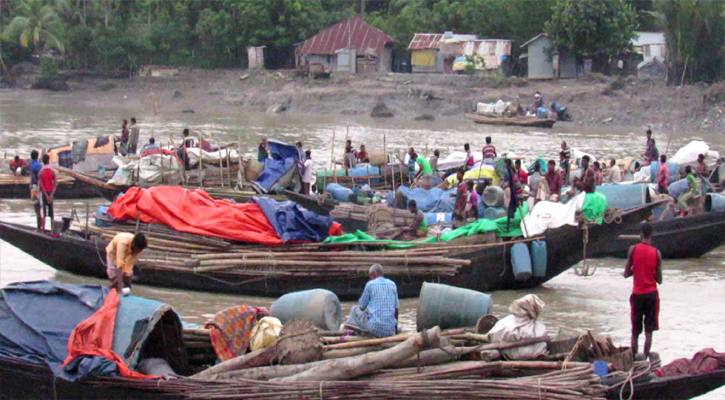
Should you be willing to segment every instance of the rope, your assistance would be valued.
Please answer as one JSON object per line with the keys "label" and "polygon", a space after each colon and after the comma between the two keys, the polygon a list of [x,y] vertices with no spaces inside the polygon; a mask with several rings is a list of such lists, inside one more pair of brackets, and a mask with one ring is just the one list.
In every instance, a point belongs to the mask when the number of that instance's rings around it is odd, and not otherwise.
{"label": "rope", "polygon": [[594,275],[594,274],[598,267],[595,265],[593,270],[590,273],[589,269],[589,265],[587,263],[587,246],[589,239],[588,225],[586,223],[582,224],[583,236],[583,254],[582,267],[575,267],[575,274],[578,276],[586,277]]}
{"label": "rope", "polygon": [[324,381],[321,381],[320,384],[319,388],[319,392],[320,400],[323,400],[323,387]]}
{"label": "rope", "polygon": [[633,397],[634,393],[633,374],[635,368],[634,364],[631,369],[629,371],[623,385],[621,387],[619,393],[619,398],[620,400],[624,400],[624,389],[629,383],[630,389],[629,398],[628,396],[627,400],[631,400]]}

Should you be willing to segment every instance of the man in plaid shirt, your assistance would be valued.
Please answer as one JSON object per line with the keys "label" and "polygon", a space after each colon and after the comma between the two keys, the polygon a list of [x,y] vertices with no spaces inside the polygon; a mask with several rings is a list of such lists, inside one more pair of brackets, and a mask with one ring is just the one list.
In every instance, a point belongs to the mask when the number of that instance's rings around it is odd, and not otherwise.
{"label": "man in plaid shirt", "polygon": [[397,322],[399,305],[396,284],[383,276],[383,270],[382,266],[378,264],[373,264],[369,270],[370,280],[366,285],[363,293],[359,301],[361,307],[353,307],[347,320],[347,324],[364,331],[377,337],[383,337],[395,335],[397,332]]}

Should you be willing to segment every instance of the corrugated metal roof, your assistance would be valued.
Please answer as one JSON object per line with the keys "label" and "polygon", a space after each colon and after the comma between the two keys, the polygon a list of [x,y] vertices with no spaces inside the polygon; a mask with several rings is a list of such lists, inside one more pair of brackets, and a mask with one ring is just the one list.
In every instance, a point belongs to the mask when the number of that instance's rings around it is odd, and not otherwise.
{"label": "corrugated metal roof", "polygon": [[408,50],[423,50],[435,48],[439,48],[440,42],[444,34],[417,33],[416,33],[408,46]]}
{"label": "corrugated metal roof", "polygon": [[666,44],[665,36],[663,32],[634,32],[638,36],[631,39],[631,43],[635,46],[642,46],[646,44]]}
{"label": "corrugated metal roof", "polygon": [[409,51],[417,50],[438,49],[442,47],[443,43],[453,43],[479,40],[476,35],[466,34],[450,34],[446,38],[446,34],[420,33],[416,33],[408,46]]}
{"label": "corrugated metal roof", "polygon": [[319,33],[303,42],[297,49],[297,54],[333,55],[339,50],[348,48],[352,48],[356,49],[358,54],[361,54],[372,51],[379,58],[385,45],[389,43],[394,43],[397,41],[381,30],[372,26],[359,17],[354,15],[352,18],[342,21],[323,30]]}

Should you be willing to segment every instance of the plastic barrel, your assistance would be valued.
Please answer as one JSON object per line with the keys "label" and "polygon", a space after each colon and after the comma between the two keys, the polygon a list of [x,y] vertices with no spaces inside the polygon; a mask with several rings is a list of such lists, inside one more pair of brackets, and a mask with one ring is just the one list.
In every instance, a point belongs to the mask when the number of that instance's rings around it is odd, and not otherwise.
{"label": "plastic barrel", "polygon": [[351,198],[356,199],[352,190],[341,185],[334,183],[329,183],[325,189],[325,191],[329,192],[335,200],[345,202],[350,201]]}
{"label": "plastic barrel", "polygon": [[249,182],[255,181],[259,175],[264,169],[264,164],[259,162],[256,160],[252,160],[250,165],[246,166],[244,171],[245,175],[245,180]]}
{"label": "plastic barrel", "polygon": [[109,207],[101,205],[100,207],[99,205],[96,214],[95,222],[97,227],[108,227],[112,226],[106,221],[112,219],[107,213]]}
{"label": "plastic barrel", "polygon": [[333,292],[323,289],[313,289],[311,290],[289,293],[281,297],[273,303],[270,309],[271,316],[279,319],[283,324],[292,319],[301,318],[309,320],[316,326],[321,329],[334,331],[339,329],[341,322],[341,307],[339,299]]}
{"label": "plastic barrel", "polygon": [[369,156],[369,161],[370,165],[377,166],[385,165],[387,162],[385,155],[385,153],[370,153]]}
{"label": "plastic barrel", "polygon": [[[676,200],[680,197],[679,196],[688,191],[689,187],[687,179],[682,179],[677,181],[670,184],[668,188],[669,194],[672,197]],[[699,188],[701,191],[701,186],[698,181]]]}
{"label": "plastic barrel", "polygon": [[493,220],[506,216],[506,208],[502,207],[488,207],[484,210],[483,214],[483,218],[485,219],[489,219]]}
{"label": "plastic barrel", "polygon": [[504,204],[504,190],[499,186],[488,186],[484,191],[482,196],[484,204],[488,207],[502,207]]}
{"label": "plastic barrel", "polygon": [[514,275],[516,280],[523,281],[527,280],[531,277],[532,273],[531,256],[528,248],[525,243],[517,243],[512,246],[511,253],[511,259]]}
{"label": "plastic barrel", "polygon": [[380,175],[380,171],[379,167],[375,166],[359,166],[347,169],[347,176],[364,177],[369,175],[374,176]]}
{"label": "plastic barrel", "polygon": [[607,207],[614,207],[625,210],[641,206],[648,203],[648,184],[613,184],[611,185],[602,185],[596,187],[596,191],[604,195],[607,199]]}
{"label": "plastic barrel", "polygon": [[419,304],[417,312],[417,330],[426,329],[438,326],[442,329],[475,326],[479,318],[490,313],[491,305],[491,295],[471,290],[440,284],[424,282],[419,297]]}
{"label": "plastic barrel", "polygon": [[547,251],[546,242],[541,240],[533,241],[531,245],[531,259],[533,274],[534,277],[543,277],[546,275],[547,263]]}
{"label": "plastic barrel", "polygon": [[705,200],[705,211],[709,212],[714,211],[720,211],[725,210],[725,196],[715,193],[707,193]]}

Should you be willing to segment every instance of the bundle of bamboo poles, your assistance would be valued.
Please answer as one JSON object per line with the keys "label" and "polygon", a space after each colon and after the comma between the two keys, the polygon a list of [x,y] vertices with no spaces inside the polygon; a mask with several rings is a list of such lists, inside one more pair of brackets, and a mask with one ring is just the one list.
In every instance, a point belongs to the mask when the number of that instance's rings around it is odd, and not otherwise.
{"label": "bundle of bamboo poles", "polygon": [[411,379],[396,381],[253,381],[246,380],[239,382],[221,381],[196,384],[192,381],[186,381],[188,388],[184,392],[191,399],[245,399],[269,397],[269,396],[317,399],[355,399],[368,398],[372,399],[385,398],[408,399],[479,399],[483,398],[496,399],[555,399],[564,400],[587,399],[603,399],[607,389],[593,372],[592,364],[575,363],[571,364],[537,362],[530,366],[526,361],[516,363],[496,363],[491,366],[492,370],[525,370],[536,375],[505,379],[463,379],[432,381]]}
{"label": "bundle of bamboo poles", "polygon": [[472,261],[446,257],[448,250],[433,248],[421,248],[408,250],[356,251],[343,251],[329,252],[304,250],[298,251],[243,251],[231,253],[216,253],[191,255],[191,261],[186,265],[193,266],[194,273],[211,273],[247,276],[307,276],[348,277],[364,276],[371,263],[384,263],[386,267],[386,275],[397,276],[454,276],[460,267],[470,265]]}
{"label": "bundle of bamboo poles", "polygon": [[210,340],[209,330],[203,329],[183,328],[183,335],[186,351],[188,364],[193,367],[197,366],[199,367],[212,365],[216,362],[217,358],[215,351]]}
{"label": "bundle of bamboo poles", "polygon": [[334,219],[349,219],[362,222],[368,222],[369,226],[379,226],[385,224],[391,224],[395,226],[406,226],[413,222],[414,215],[407,210],[394,209],[384,204],[366,205],[358,205],[350,203],[340,203],[330,212],[330,216]]}

